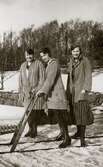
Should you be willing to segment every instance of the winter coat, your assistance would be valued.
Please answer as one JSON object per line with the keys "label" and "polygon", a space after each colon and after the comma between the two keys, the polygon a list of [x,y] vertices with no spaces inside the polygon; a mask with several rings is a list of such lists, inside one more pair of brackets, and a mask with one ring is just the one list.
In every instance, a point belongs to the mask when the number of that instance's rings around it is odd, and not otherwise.
{"label": "winter coat", "polygon": [[[72,124],[81,125],[89,125],[93,123],[94,119],[94,117],[89,105],[88,100],[88,94],[87,92],[91,90],[92,82],[92,76],[91,67],[89,61],[86,57],[82,57],[82,58],[74,67],[73,64],[73,60],[71,59],[69,64],[68,66],[68,70],[69,76],[68,74],[67,91],[67,96],[70,106],[70,112],[72,123]],[[86,93],[82,93],[82,90],[86,90]]]}
{"label": "winter coat", "polygon": [[66,96],[62,80],[61,75],[60,68],[57,60],[56,59],[52,59],[48,64],[46,68],[46,79],[41,90],[43,92],[47,95],[47,105],[48,109],[55,109],[60,110],[67,109],[67,103]]}
{"label": "winter coat", "polygon": [[71,93],[73,98],[73,102],[78,102],[80,100],[86,100],[87,96],[81,92],[83,90],[90,91],[92,86],[92,75],[91,66],[89,60],[88,61],[87,57],[82,57],[81,61],[80,62],[77,66],[73,68],[73,61],[71,58],[68,66],[68,70],[69,76],[68,74],[67,90],[67,94],[70,93]]}
{"label": "winter coat", "polygon": [[[38,60],[34,60],[31,64],[28,70],[28,78],[27,75],[26,70],[27,66],[27,62],[25,62],[21,65],[19,79],[19,89],[20,99],[21,99],[23,103],[25,108],[27,107],[30,102],[32,93],[31,93],[33,89],[35,92],[35,93],[41,88],[44,82],[45,78],[45,72],[43,64]],[[37,101],[36,105],[37,104],[34,108],[34,109],[38,109],[42,108],[40,106],[41,104],[39,103],[42,103],[42,99],[41,98]]]}

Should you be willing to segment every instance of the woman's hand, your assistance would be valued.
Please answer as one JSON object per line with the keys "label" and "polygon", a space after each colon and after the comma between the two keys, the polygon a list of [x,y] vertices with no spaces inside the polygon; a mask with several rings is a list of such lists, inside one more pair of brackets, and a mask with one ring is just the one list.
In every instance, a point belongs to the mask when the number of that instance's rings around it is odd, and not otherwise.
{"label": "woman's hand", "polygon": [[45,95],[45,93],[43,91],[39,90],[36,94],[36,96],[40,97]]}
{"label": "woman's hand", "polygon": [[83,89],[81,92],[81,93],[85,93],[87,91]]}

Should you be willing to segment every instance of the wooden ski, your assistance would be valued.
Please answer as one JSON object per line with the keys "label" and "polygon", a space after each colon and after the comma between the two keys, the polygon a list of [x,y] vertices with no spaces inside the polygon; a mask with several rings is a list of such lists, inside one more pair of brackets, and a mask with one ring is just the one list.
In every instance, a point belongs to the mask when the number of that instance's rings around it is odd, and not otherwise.
{"label": "wooden ski", "polygon": [[32,111],[32,110],[35,105],[38,98],[38,96],[34,97],[34,95],[33,95],[29,104],[28,107],[27,107],[25,112],[22,118],[19,123],[17,128],[16,129],[14,134],[11,140],[10,144],[12,144],[12,146],[10,150],[10,152],[13,152],[14,151],[16,147],[23,132],[27,122],[30,114]]}

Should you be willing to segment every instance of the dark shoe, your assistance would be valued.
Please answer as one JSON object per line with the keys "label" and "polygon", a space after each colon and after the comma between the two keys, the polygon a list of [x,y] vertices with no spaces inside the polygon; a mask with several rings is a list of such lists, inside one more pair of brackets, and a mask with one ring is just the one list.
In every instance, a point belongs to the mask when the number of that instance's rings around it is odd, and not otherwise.
{"label": "dark shoe", "polygon": [[29,130],[24,136],[25,137],[29,137],[31,133]]}
{"label": "dark shoe", "polygon": [[38,135],[35,133],[31,133],[30,137],[33,138],[34,138]]}
{"label": "dark shoe", "polygon": [[34,138],[37,136],[37,133],[35,133],[28,131],[25,135],[25,137],[29,137]]}
{"label": "dark shoe", "polygon": [[86,143],[81,143],[81,147],[86,147],[87,146]]}
{"label": "dark shoe", "polygon": [[86,147],[85,138],[85,132],[86,126],[81,126],[81,139],[80,137],[81,143],[81,147]]}
{"label": "dark shoe", "polygon": [[60,141],[64,139],[62,138],[64,138],[62,133],[61,133],[53,139],[56,141]]}
{"label": "dark shoe", "polygon": [[71,138],[68,138],[68,140],[63,140],[63,141],[59,146],[59,148],[66,148],[66,147],[71,145]]}
{"label": "dark shoe", "polygon": [[71,137],[71,138],[76,139],[80,138],[80,133],[76,133],[72,136]]}
{"label": "dark shoe", "polygon": [[86,147],[86,145],[87,144],[83,143],[82,142],[81,147]]}

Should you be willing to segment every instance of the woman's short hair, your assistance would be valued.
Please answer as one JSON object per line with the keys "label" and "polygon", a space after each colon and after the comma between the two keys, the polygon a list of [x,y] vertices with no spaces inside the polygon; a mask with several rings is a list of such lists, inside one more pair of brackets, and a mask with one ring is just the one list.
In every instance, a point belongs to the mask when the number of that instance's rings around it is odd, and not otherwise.
{"label": "woman's short hair", "polygon": [[78,44],[73,44],[75,45],[71,45],[71,51],[75,49],[75,48],[79,48],[81,54],[81,51],[82,53],[81,46]]}
{"label": "woman's short hair", "polygon": [[34,55],[34,50],[30,48],[29,48],[25,50],[27,51],[26,52],[30,55]]}
{"label": "woman's short hair", "polygon": [[48,56],[51,57],[51,51],[49,47],[46,47],[40,50],[40,54],[41,52],[45,54],[46,54],[50,55]]}

